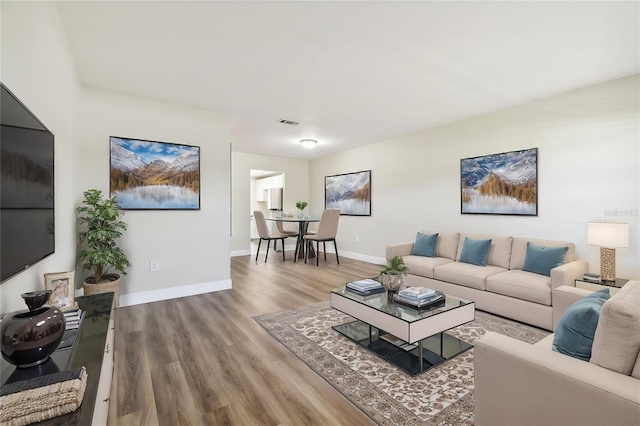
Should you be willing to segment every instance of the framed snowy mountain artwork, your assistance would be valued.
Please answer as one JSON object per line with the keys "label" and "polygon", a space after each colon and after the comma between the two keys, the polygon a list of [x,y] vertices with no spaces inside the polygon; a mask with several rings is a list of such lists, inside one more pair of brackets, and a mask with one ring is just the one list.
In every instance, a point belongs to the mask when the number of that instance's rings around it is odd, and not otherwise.
{"label": "framed snowy mountain artwork", "polygon": [[537,148],[522,150],[463,159],[460,164],[461,176],[461,214],[485,214],[537,216],[537,156],[538,152]]}
{"label": "framed snowy mountain artwork", "polygon": [[371,216],[371,170],[324,177],[325,179],[325,209],[339,208],[341,215],[362,216]]}
{"label": "framed snowy mountain artwork", "polygon": [[162,210],[200,210],[200,147],[110,136],[110,196],[115,196],[118,204],[122,209],[137,210],[149,209]]}

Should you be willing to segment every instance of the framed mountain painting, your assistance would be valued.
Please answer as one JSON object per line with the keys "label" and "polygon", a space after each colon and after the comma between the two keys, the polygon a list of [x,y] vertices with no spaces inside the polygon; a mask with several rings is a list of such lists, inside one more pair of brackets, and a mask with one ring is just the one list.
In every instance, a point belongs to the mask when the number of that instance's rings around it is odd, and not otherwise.
{"label": "framed mountain painting", "polygon": [[122,209],[135,210],[151,209],[160,210],[200,210],[200,148],[195,146],[110,136],[110,196],[115,196],[118,204]]}
{"label": "framed mountain painting", "polygon": [[462,159],[460,163],[461,183],[461,214],[485,214],[537,216],[538,212],[537,166],[538,152],[537,147],[529,149]]}
{"label": "framed mountain painting", "polygon": [[341,215],[362,216],[371,216],[371,170],[328,176],[325,177],[325,209],[339,208]]}

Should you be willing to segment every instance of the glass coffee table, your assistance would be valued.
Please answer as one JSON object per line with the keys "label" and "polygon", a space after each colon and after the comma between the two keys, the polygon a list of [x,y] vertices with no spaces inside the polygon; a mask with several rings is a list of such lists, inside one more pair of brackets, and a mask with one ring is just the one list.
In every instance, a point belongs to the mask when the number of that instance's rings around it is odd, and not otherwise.
{"label": "glass coffee table", "polygon": [[472,345],[444,332],[450,329],[475,320],[475,303],[447,295],[444,301],[427,308],[418,309],[395,302],[388,302],[387,292],[365,297],[347,290],[346,286],[332,289],[330,296],[331,307],[357,319],[332,328],[411,375],[416,375],[428,370],[470,349]]}

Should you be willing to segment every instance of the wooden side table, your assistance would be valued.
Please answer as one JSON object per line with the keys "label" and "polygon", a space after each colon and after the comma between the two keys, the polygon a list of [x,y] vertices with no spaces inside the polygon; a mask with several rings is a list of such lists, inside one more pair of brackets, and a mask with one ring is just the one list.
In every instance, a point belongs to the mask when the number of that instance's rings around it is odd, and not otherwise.
{"label": "wooden side table", "polygon": [[620,278],[616,278],[615,281],[602,281],[598,283],[589,281],[582,279],[575,279],[575,287],[589,290],[593,291],[597,291],[608,287],[612,296],[625,284],[630,280],[628,279]]}

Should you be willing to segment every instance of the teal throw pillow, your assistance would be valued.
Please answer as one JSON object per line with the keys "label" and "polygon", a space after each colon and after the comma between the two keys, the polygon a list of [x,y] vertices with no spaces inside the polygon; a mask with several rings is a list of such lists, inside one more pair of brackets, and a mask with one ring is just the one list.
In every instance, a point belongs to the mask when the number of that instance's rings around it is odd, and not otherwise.
{"label": "teal throw pillow", "polygon": [[591,356],[591,352],[595,333],[602,305],[610,298],[609,289],[603,289],[582,298],[570,306],[561,318],[555,331],[552,349],[557,352],[588,362]]}
{"label": "teal throw pillow", "polygon": [[424,256],[431,257],[435,257],[435,251],[438,234],[423,234],[418,231],[416,238],[411,254],[412,255]]}
{"label": "teal throw pillow", "polygon": [[524,263],[522,270],[546,276],[550,276],[550,270],[563,264],[568,248],[569,247],[553,247],[541,246],[527,241],[527,250]]}
{"label": "teal throw pillow", "polygon": [[464,241],[462,252],[460,258],[460,262],[468,263],[480,266],[486,266],[488,254],[492,240],[491,239],[485,240],[476,240],[466,237]]}

